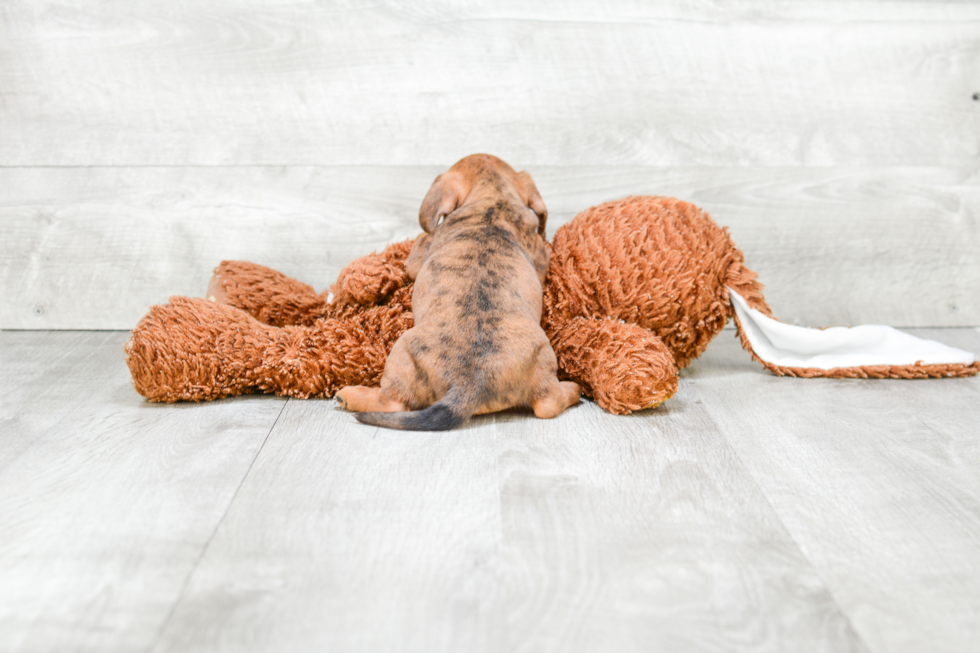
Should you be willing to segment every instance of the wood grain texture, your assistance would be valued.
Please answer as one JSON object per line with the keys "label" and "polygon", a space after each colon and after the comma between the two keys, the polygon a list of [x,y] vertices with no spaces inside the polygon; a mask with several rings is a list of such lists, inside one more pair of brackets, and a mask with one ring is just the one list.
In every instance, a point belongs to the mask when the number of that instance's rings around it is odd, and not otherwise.
{"label": "wood grain texture", "polygon": [[478,418],[457,432],[439,434],[384,431],[359,425],[330,401],[290,402],[197,569],[154,651],[269,651],[284,650],[389,651],[865,651],[846,619],[789,537],[701,407],[681,398],[668,409],[633,418],[613,417],[586,403],[549,422],[515,414]]}
{"label": "wood grain texture", "polygon": [[[746,467],[871,651],[971,651],[980,639],[980,440],[976,437],[980,415],[980,382],[977,378],[919,381],[811,380],[777,378],[763,372],[746,357],[733,338],[719,339],[685,374],[690,399],[696,397],[725,434],[740,461]],[[980,353],[980,330],[916,330],[912,333]]]}
{"label": "wood grain texture", "polygon": [[603,413],[595,404],[585,403],[563,418],[545,422],[524,418],[498,425],[502,525],[509,594],[505,609],[513,635],[513,651],[866,651],[834,600],[777,519],[706,411],[681,388],[680,395],[657,410],[622,418]]}
{"label": "wood grain texture", "polygon": [[[475,651],[969,651],[977,639],[980,608],[980,457],[976,434],[980,397],[979,379],[912,381],[803,380],[773,377],[754,364],[733,338],[720,338],[683,375],[678,395],[656,411],[616,418],[587,402],[548,422],[515,413],[476,418],[452,434],[402,433],[363,427],[329,401],[283,402],[273,396],[185,405],[146,405],[131,388],[119,355],[125,333],[1,332],[0,354],[0,651]],[[980,351],[980,328],[914,331],[958,347]]]}
{"label": "wood grain texture", "polygon": [[121,352],[126,333],[74,333],[0,332],[0,619],[0,651],[145,651],[177,599],[186,580],[283,407],[284,400],[270,397],[164,408],[147,404],[131,387]]}
{"label": "wood grain texture", "polygon": [[496,605],[500,591],[494,579],[500,539],[499,506],[492,428],[448,434],[379,433],[377,428],[358,425],[350,414],[336,410],[334,400],[290,402],[226,518],[228,526],[217,533],[153,651],[283,650],[366,651],[473,651],[500,650],[492,643],[504,634]]}
{"label": "wood grain texture", "polygon": [[208,3],[106,2],[11,0],[0,11],[0,165],[301,164],[446,165],[471,152],[486,151],[529,165],[908,165],[953,166],[974,164],[980,151],[980,105],[971,99],[980,70],[980,10],[975,3],[918,1],[794,3],[748,0],[727,3],[618,1],[609,3],[444,2],[433,5],[358,1],[347,3],[213,1]]}
{"label": "wood grain texture", "polygon": [[[322,289],[330,285],[346,262],[392,242],[418,235],[417,210],[429,185],[443,167],[343,167],[65,168],[0,169],[0,326],[7,328],[132,328],[150,304],[163,303],[170,294],[201,296],[213,269],[222,259],[245,259],[268,265]],[[734,240],[767,287],[767,297],[781,320],[813,326],[866,323],[920,326],[980,325],[980,180],[977,169],[893,168],[757,168],[529,167],[550,209],[549,234],[588,206],[633,194],[673,195],[699,204],[730,229]]]}

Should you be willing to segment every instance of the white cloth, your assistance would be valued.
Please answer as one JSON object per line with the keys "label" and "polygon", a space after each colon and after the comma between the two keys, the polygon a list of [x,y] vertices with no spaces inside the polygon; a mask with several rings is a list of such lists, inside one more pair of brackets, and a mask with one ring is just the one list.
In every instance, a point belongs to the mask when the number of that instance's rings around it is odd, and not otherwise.
{"label": "white cloth", "polygon": [[785,367],[824,369],[886,365],[891,366],[915,365],[919,360],[924,364],[972,364],[976,357],[971,353],[930,340],[917,338],[888,326],[872,325],[818,329],[790,325],[777,321],[750,307],[742,297],[729,287],[729,292],[744,333],[758,357],[776,366]]}

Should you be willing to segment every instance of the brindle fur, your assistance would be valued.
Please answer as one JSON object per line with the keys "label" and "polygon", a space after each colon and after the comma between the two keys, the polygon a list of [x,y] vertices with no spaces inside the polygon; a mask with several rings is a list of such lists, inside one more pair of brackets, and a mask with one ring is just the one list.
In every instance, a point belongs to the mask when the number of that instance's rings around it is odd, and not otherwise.
{"label": "brindle fur", "polygon": [[548,267],[549,254],[544,239],[547,210],[530,176],[487,154],[466,157],[434,181],[420,209],[420,224],[426,232],[415,242],[407,263],[407,275],[415,281],[412,303],[415,326],[398,338],[387,360],[379,389],[354,385],[336,393],[344,408],[358,412],[357,419],[368,424],[409,430],[442,430],[456,427],[473,414],[490,413],[518,406],[530,406],[538,418],[552,418],[579,400],[580,388],[576,383],[558,381],[556,356],[540,324],[542,312],[542,286]]}

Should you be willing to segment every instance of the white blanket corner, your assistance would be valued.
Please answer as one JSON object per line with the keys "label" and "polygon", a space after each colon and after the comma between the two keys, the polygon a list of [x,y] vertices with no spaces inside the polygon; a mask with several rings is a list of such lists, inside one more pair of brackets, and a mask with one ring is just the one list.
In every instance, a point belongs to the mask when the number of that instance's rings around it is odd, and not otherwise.
{"label": "white blanket corner", "polygon": [[822,329],[794,326],[777,321],[750,307],[740,295],[730,288],[729,292],[743,332],[758,357],[767,362],[780,367],[830,369],[872,366],[899,366],[914,365],[919,362],[925,365],[944,364],[972,364],[975,360],[974,354],[931,340],[918,338],[885,325],[867,325]]}

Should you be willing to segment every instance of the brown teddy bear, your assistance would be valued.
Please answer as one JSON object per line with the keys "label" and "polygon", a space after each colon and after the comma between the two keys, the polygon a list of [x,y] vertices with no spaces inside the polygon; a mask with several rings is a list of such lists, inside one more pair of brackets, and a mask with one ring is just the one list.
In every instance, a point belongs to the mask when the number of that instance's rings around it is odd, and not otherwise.
{"label": "brown teddy bear", "polygon": [[[861,328],[820,331],[776,323],[762,295],[762,288],[726,232],[698,207],[671,197],[632,197],[587,209],[556,231],[544,291],[543,327],[556,351],[560,378],[574,381],[603,408],[619,415],[659,405],[677,391],[677,371],[699,356],[731,317],[735,317],[743,345],[757,360],[778,375],[917,378],[973,375],[980,367],[970,354],[944,347],[935,363],[917,358],[895,362],[893,351],[880,358],[819,357],[810,340],[822,333],[838,338],[862,337]],[[328,293],[318,294],[310,286],[261,265],[224,261],[216,270],[205,299],[173,297],[168,305],[154,306],[133,331],[125,350],[136,390],[151,401],[207,400],[253,392],[269,392],[296,397],[329,397],[347,385],[377,385],[392,345],[412,324],[412,287],[404,266],[413,241],[405,241],[351,262]],[[904,352],[909,343],[901,340],[896,347]]]}

